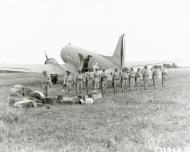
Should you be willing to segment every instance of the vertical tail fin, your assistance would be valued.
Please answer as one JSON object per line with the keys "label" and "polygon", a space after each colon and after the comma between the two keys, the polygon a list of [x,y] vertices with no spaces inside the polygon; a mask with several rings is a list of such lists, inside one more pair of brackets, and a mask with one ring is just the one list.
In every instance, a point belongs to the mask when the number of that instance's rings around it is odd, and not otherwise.
{"label": "vertical tail fin", "polygon": [[116,46],[115,50],[112,57],[112,61],[116,64],[121,66],[123,68],[125,65],[125,34],[122,34],[119,38],[119,39]]}

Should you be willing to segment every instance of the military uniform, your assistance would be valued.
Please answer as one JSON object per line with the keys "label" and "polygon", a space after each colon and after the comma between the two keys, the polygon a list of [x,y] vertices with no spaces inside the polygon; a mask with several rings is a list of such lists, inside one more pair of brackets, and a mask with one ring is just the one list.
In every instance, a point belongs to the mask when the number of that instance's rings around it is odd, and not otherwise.
{"label": "military uniform", "polygon": [[157,68],[156,67],[153,71],[152,77],[153,81],[153,84],[154,88],[157,88],[158,84],[159,73],[159,69]]}
{"label": "military uniform", "polygon": [[140,87],[140,83],[142,75],[141,76],[141,72],[142,71],[138,70],[135,75],[135,77],[136,87]]}
{"label": "military uniform", "polygon": [[83,84],[83,90],[86,85],[86,77],[85,73],[82,73],[83,81],[82,80]]}
{"label": "military uniform", "polygon": [[67,90],[67,92],[70,92],[72,87],[72,82],[73,80],[71,75],[70,74],[66,74],[68,75],[65,75],[63,84],[66,86]]}
{"label": "military uniform", "polygon": [[129,74],[126,72],[122,72],[121,77],[121,82],[122,92],[126,92],[127,87],[129,78]]}
{"label": "military uniform", "polygon": [[168,72],[167,73],[167,68],[165,67],[163,67],[161,75],[162,77],[162,87],[164,85],[164,81],[166,81]]}
{"label": "military uniform", "polygon": [[129,84],[130,90],[133,90],[135,85],[135,73],[132,69],[129,73]]}
{"label": "military uniform", "polygon": [[101,86],[102,94],[106,94],[107,82],[107,76],[105,72],[102,72],[101,75]]}
{"label": "military uniform", "polygon": [[97,91],[98,91],[99,87],[99,75],[97,71],[95,71],[94,74],[94,90]]}
{"label": "military uniform", "polygon": [[144,85],[144,89],[146,90],[148,86],[149,74],[149,73],[148,69],[143,69],[142,74]]}
{"label": "military uniform", "polygon": [[48,96],[49,92],[49,87],[50,87],[52,83],[51,82],[51,78],[49,74],[46,72],[44,70],[41,78],[41,87],[46,98]]}
{"label": "military uniform", "polygon": [[119,83],[119,77],[120,77],[118,72],[116,70],[113,75],[113,81],[114,93],[117,93],[117,87]]}
{"label": "military uniform", "polygon": [[107,76],[107,89],[109,87],[113,87],[113,73],[111,71]]}
{"label": "military uniform", "polygon": [[92,83],[93,79],[90,72],[87,72],[86,75],[86,84],[87,94],[90,94],[91,92],[92,87]]}
{"label": "military uniform", "polygon": [[83,75],[84,74],[80,73],[76,76],[76,92],[77,94],[81,94],[82,93],[83,83]]}

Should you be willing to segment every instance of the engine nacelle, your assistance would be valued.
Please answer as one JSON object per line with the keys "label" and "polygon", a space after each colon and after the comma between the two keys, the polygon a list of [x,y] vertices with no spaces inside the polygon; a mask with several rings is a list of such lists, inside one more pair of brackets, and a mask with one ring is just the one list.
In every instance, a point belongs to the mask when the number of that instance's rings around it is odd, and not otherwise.
{"label": "engine nacelle", "polygon": [[49,64],[58,65],[58,62],[53,58],[50,58],[46,59],[46,60],[44,64]]}

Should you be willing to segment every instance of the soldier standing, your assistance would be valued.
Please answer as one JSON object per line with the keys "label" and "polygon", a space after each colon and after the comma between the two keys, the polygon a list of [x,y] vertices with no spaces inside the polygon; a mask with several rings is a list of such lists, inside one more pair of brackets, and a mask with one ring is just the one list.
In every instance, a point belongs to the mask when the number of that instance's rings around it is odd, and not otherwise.
{"label": "soldier standing", "polygon": [[82,93],[83,83],[83,75],[81,71],[82,70],[77,71],[79,72],[76,77],[76,92],[78,95]]}
{"label": "soldier standing", "polygon": [[164,86],[164,81],[166,81],[168,73],[167,70],[168,69],[164,66],[161,73],[162,79],[162,86]]}
{"label": "soldier standing", "polygon": [[88,70],[88,72],[86,72],[86,77],[85,75],[86,79],[86,85],[87,95],[91,94],[92,85],[92,81],[93,79],[91,74]]}
{"label": "soldier standing", "polygon": [[41,82],[41,87],[46,98],[47,96],[48,98],[49,91],[49,87],[53,84],[51,82],[51,78],[49,74],[48,75],[47,71],[44,70],[42,73]]}
{"label": "soldier standing", "polygon": [[111,72],[107,74],[107,89],[109,87],[113,87],[113,73]]}
{"label": "soldier standing", "polygon": [[142,74],[144,85],[144,89],[146,90],[148,86],[149,74],[149,70],[148,72],[147,66],[144,66],[144,70],[143,68]]}
{"label": "soldier standing", "polygon": [[136,88],[139,88],[140,86],[141,76],[142,78],[141,72],[139,67],[135,75]]}
{"label": "soldier standing", "polygon": [[86,76],[84,71],[83,73],[83,69],[81,72],[83,79],[82,83],[83,81],[83,90],[86,85]]}
{"label": "soldier standing", "polygon": [[123,69],[121,75],[121,81],[122,93],[126,92],[127,87],[128,83],[129,76],[128,71],[128,69],[124,70],[126,69]]}
{"label": "soldier standing", "polygon": [[113,72],[110,72],[109,77],[109,82],[110,82],[109,86],[112,87],[113,87]]}
{"label": "soldier standing", "polygon": [[155,84],[153,76],[153,73],[155,69],[155,67],[154,65],[151,69],[151,74],[153,85],[154,87]]}
{"label": "soldier standing", "polygon": [[105,72],[105,70],[104,68],[101,74],[101,78],[100,76],[101,80],[101,88],[103,96],[105,94],[106,94],[107,80],[107,76]]}
{"label": "soldier standing", "polygon": [[157,88],[158,84],[159,73],[159,69],[157,65],[155,65],[153,71],[152,75],[153,83],[154,88]]}
{"label": "soldier standing", "polygon": [[99,87],[99,78],[98,69],[96,67],[94,74],[94,90],[97,91],[98,91]]}
{"label": "soldier standing", "polygon": [[129,74],[129,83],[130,91],[133,91],[134,90],[135,82],[135,73],[132,67],[131,68]]}
{"label": "soldier standing", "polygon": [[71,75],[69,71],[66,71],[67,73],[64,78],[63,85],[64,86],[66,86],[68,94],[71,90],[72,86],[72,82],[73,80]]}
{"label": "soldier standing", "polygon": [[113,75],[113,83],[114,93],[117,93],[117,88],[119,81],[119,72],[118,74],[117,69],[115,69],[115,71]]}

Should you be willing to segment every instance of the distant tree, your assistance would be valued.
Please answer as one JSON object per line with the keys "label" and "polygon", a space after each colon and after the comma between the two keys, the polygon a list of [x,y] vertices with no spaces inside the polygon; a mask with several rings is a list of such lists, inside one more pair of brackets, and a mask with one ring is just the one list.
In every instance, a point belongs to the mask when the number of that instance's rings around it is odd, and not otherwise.
{"label": "distant tree", "polygon": [[176,63],[172,63],[171,68],[178,68],[177,64]]}
{"label": "distant tree", "polygon": [[171,63],[173,64],[163,64],[163,66],[165,66],[167,68],[179,68],[179,65],[178,67],[176,63]]}
{"label": "distant tree", "polygon": [[170,64],[165,64],[163,65],[167,68],[171,68]]}

